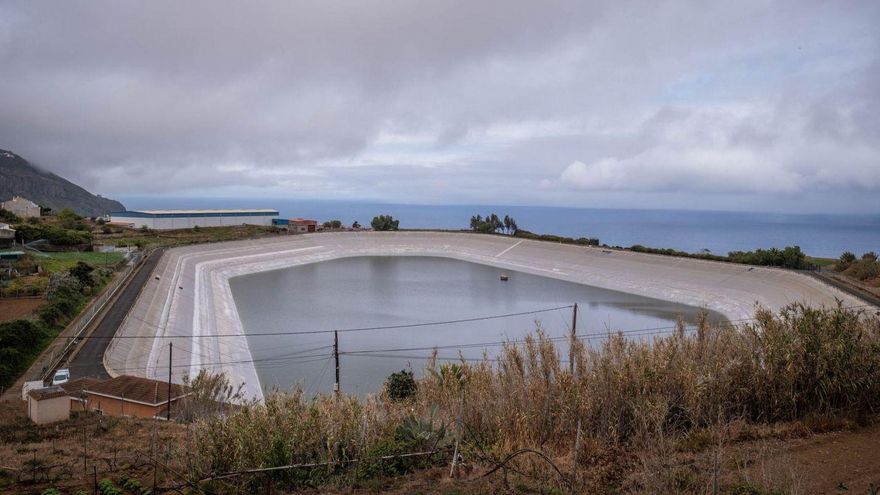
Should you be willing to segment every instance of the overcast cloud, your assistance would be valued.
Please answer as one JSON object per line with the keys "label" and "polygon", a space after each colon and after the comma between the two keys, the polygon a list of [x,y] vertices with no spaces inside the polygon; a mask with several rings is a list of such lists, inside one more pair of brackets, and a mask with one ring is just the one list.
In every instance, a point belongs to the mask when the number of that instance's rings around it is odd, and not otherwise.
{"label": "overcast cloud", "polygon": [[373,199],[390,202],[477,203],[880,212],[880,2],[754,2],[656,1],[636,2],[468,1],[434,2],[394,1],[316,2],[7,1],[0,4],[0,146],[9,149],[92,190],[110,196],[151,194]]}

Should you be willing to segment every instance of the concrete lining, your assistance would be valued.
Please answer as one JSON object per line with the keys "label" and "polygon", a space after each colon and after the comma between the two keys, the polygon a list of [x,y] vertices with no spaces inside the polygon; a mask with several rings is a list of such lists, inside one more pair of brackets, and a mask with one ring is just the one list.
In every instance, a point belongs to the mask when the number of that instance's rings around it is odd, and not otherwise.
{"label": "concrete lining", "polygon": [[[435,256],[452,258],[711,309],[733,321],[751,317],[757,304],[776,310],[792,302],[802,301],[812,305],[834,305],[838,299],[850,307],[864,302],[803,274],[785,270],[559,244],[489,235],[430,232],[362,232],[314,234],[183,247],[167,250],[117,335],[142,337],[114,339],[104,359],[110,371],[160,379],[168,379],[168,342],[173,342],[172,380],[179,383],[186,374],[193,376],[202,368],[226,372],[234,384],[244,382],[247,395],[261,399],[262,392],[245,336],[231,292],[228,279],[238,276],[346,257],[365,256]],[[231,337],[199,338],[211,334],[237,334]]]}

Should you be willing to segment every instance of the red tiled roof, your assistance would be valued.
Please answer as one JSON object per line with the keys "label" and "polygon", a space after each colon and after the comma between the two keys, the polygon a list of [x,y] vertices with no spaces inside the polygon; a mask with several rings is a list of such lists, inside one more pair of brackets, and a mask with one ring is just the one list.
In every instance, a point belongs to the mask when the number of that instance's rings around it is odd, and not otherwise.
{"label": "red tiled roof", "polygon": [[68,396],[68,393],[62,388],[58,386],[54,386],[45,388],[37,389],[32,389],[28,391],[28,395],[32,398],[36,400],[43,400],[60,397]]}
{"label": "red tiled roof", "polygon": [[72,396],[79,396],[83,390],[87,389],[94,386],[103,381],[99,379],[87,377],[74,379],[60,385],[66,392]]}
{"label": "red tiled roof", "polygon": [[[95,394],[116,398],[123,398],[127,401],[133,401],[151,405],[157,405],[167,403],[168,399],[168,387],[167,382],[132,376],[124,375],[104,381],[84,389],[86,393]],[[172,401],[190,393],[187,388],[178,384],[171,384],[171,391]]]}

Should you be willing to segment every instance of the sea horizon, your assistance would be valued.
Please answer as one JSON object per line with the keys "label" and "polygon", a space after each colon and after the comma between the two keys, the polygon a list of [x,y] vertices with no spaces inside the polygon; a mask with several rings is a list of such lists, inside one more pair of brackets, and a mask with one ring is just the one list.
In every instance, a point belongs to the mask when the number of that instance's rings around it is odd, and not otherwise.
{"label": "sea horizon", "polygon": [[880,250],[880,214],[855,213],[794,213],[658,208],[581,207],[507,205],[427,204],[392,203],[363,200],[264,198],[223,198],[144,196],[125,196],[120,199],[128,209],[180,209],[273,208],[278,210],[281,218],[305,217],[323,221],[339,219],[346,227],[357,221],[366,227],[374,215],[389,214],[400,220],[402,229],[468,229],[471,215],[496,213],[500,216],[509,215],[515,218],[520,228],[540,234],[552,234],[573,237],[593,237],[610,246],[628,247],[637,244],[658,248],[669,248],[691,252],[708,252],[723,255],[731,251],[777,248],[798,244],[809,256],[837,258],[844,250],[859,254]]}

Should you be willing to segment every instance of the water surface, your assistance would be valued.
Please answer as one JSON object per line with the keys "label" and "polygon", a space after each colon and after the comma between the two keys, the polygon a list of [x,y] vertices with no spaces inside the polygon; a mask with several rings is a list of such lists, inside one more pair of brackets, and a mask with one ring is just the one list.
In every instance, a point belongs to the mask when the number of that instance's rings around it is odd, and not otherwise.
{"label": "water surface", "polygon": [[[522,273],[508,271],[472,263],[437,257],[353,257],[237,277],[229,282],[246,333],[305,332],[426,323],[523,312],[579,304],[577,331],[580,335],[596,334],[593,344],[613,330],[651,329],[673,325],[679,316],[693,322],[700,310],[694,307]],[[519,340],[539,326],[552,338],[569,335],[573,310],[567,308],[536,314],[434,326],[346,332],[339,332],[342,390],[362,394],[378,390],[389,373],[406,368],[421,374],[432,347],[437,346],[440,360],[482,359],[484,351],[491,359],[497,355],[502,340]],[[275,386],[286,389],[301,381],[308,394],[332,390],[335,369],[332,358],[333,333],[299,335],[251,336],[248,340],[264,388]],[[641,338],[649,338],[662,330],[640,332]],[[563,340],[558,347],[565,357],[568,347]],[[510,275],[507,283],[500,280],[501,274]],[[723,319],[719,314],[710,315],[717,320]]]}

